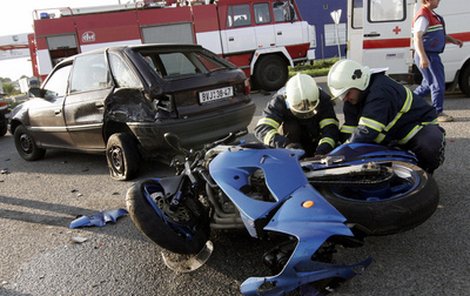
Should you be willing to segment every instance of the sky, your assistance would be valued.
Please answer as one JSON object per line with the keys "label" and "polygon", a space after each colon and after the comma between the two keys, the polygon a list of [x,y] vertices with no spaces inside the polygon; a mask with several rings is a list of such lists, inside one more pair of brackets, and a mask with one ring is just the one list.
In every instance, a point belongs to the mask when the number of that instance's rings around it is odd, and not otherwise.
{"label": "sky", "polygon": [[[16,34],[29,33],[33,33],[33,9],[47,8],[70,7],[74,8],[81,7],[97,6],[118,4],[120,3],[124,4],[128,2],[135,2],[127,0],[83,0],[18,0],[14,1],[0,0],[0,36],[12,35]],[[0,77],[16,80],[23,75],[32,76],[32,68],[30,62],[25,58],[19,58],[21,59],[5,60],[0,61]]]}

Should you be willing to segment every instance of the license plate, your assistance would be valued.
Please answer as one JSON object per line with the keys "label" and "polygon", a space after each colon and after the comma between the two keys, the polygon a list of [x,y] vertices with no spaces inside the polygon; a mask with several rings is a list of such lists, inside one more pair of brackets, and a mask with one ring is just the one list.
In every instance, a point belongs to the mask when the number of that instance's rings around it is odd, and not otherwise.
{"label": "license plate", "polygon": [[233,95],[233,87],[225,87],[223,88],[215,89],[207,91],[200,92],[199,95],[199,102],[201,103],[205,103],[214,101],[230,97],[234,96]]}

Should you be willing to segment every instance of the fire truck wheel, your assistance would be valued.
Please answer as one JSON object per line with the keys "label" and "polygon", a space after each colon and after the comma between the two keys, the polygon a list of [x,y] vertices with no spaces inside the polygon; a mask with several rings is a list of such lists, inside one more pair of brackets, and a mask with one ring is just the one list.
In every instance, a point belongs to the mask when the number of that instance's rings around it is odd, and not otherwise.
{"label": "fire truck wheel", "polygon": [[130,180],[138,173],[140,158],[136,142],[131,136],[125,133],[115,133],[107,140],[106,155],[111,178],[120,181]]}
{"label": "fire truck wheel", "polygon": [[463,70],[461,72],[459,79],[459,87],[463,93],[467,96],[470,96],[470,64],[467,64]]}
{"label": "fire truck wheel", "polygon": [[271,91],[280,89],[286,82],[288,78],[288,70],[287,65],[281,57],[277,55],[268,55],[260,58],[256,65],[254,75],[255,80],[259,88],[263,89],[267,91]]}

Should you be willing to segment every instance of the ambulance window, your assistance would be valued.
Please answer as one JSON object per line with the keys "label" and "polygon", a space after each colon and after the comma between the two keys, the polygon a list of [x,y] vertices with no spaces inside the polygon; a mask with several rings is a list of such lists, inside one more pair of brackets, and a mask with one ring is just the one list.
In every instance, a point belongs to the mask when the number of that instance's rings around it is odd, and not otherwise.
{"label": "ambulance window", "polygon": [[255,4],[254,7],[255,20],[256,24],[261,24],[270,23],[271,21],[270,13],[269,8],[269,4],[267,3],[258,3],[260,4]]}
{"label": "ambulance window", "polygon": [[125,88],[143,88],[140,82],[132,71],[128,66],[122,59],[119,55],[111,54],[109,56],[109,61],[111,70],[118,87]]}
{"label": "ambulance window", "polygon": [[369,8],[370,6],[368,18],[371,23],[376,22],[400,21],[405,19],[405,0],[370,0]]}
{"label": "ambulance window", "polygon": [[363,0],[353,0],[352,3],[352,10],[353,10],[351,14],[352,16],[352,28],[357,29],[361,29],[363,26]]}
{"label": "ambulance window", "polygon": [[45,92],[44,98],[48,100],[54,100],[61,97],[65,96],[67,88],[67,83],[72,65],[71,64],[64,67],[62,67],[56,70],[47,81],[43,88]]}
{"label": "ambulance window", "polygon": [[246,5],[237,5],[229,6],[228,11],[227,23],[227,27],[236,27],[247,26],[251,24],[251,18],[250,7],[247,3]]}
{"label": "ambulance window", "polygon": [[277,1],[273,3],[273,9],[275,22],[284,22],[293,21],[298,19],[293,6],[290,2],[290,1],[285,0],[283,1]]}
{"label": "ambulance window", "polygon": [[94,90],[106,88],[110,86],[109,74],[106,65],[106,64],[103,52],[98,54],[86,55],[75,58],[73,65],[72,75],[71,82],[71,93],[81,92]]}

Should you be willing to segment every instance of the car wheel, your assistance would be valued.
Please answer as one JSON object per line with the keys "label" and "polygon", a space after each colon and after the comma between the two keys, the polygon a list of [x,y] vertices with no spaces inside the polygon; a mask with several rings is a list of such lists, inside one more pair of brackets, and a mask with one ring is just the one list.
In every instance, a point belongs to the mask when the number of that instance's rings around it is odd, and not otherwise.
{"label": "car wheel", "polygon": [[282,58],[276,55],[270,55],[263,57],[257,62],[255,72],[254,74],[257,85],[262,89],[269,91],[277,90],[281,88],[286,82],[288,78],[288,69],[286,64]]}
{"label": "car wheel", "polygon": [[0,137],[4,136],[6,134],[8,125],[7,124],[8,122],[6,118],[5,119],[5,115],[0,113]]}
{"label": "car wheel", "polygon": [[22,124],[15,129],[14,134],[15,145],[18,152],[20,156],[24,159],[28,161],[32,161],[42,159],[45,155],[46,149],[38,148],[33,138],[27,129]]}
{"label": "car wheel", "polygon": [[461,72],[459,79],[459,87],[463,93],[467,96],[470,96],[470,65],[467,65]]}
{"label": "car wheel", "polygon": [[108,166],[110,173],[111,179],[122,181],[131,179],[137,175],[139,166],[140,158],[136,142],[130,135],[123,133],[115,133],[107,140],[106,154]]}

